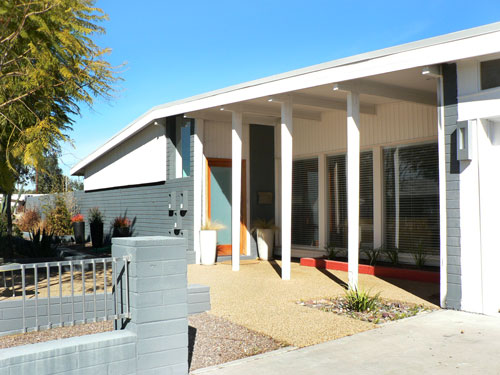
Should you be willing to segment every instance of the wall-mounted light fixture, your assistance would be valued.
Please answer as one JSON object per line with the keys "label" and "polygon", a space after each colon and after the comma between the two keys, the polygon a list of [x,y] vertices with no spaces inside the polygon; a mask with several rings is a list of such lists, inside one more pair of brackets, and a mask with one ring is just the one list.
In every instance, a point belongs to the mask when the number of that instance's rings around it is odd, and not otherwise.
{"label": "wall-mounted light fixture", "polygon": [[462,121],[457,123],[456,139],[457,143],[457,159],[463,161],[467,161],[472,160],[472,145],[473,131],[472,133],[473,125],[473,121]]}
{"label": "wall-mounted light fixture", "polygon": [[441,68],[437,65],[433,65],[431,66],[426,66],[422,68],[422,75],[423,75],[430,78],[438,78],[442,77],[440,69]]}

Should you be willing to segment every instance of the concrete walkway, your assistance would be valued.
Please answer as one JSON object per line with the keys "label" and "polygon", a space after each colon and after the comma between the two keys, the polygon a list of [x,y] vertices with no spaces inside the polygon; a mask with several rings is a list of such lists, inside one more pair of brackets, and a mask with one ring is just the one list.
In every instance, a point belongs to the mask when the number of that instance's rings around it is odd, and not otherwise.
{"label": "concrete walkway", "polygon": [[301,349],[283,350],[241,360],[210,368],[197,370],[193,374],[216,375],[236,374],[240,375],[255,374],[271,375],[276,374],[317,374],[344,373],[352,375],[361,374],[454,374],[482,374],[500,374],[500,318],[446,310],[442,310],[387,324],[380,328]]}

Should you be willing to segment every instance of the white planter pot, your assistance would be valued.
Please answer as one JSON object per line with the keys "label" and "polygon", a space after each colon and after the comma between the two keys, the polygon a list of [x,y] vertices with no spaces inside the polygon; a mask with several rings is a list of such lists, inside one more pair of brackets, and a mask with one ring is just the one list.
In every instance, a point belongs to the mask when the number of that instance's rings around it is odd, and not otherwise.
{"label": "white planter pot", "polygon": [[216,255],[216,248],[217,234],[216,230],[200,230],[200,250],[201,264],[206,265],[212,265],[215,263]]}
{"label": "white planter pot", "polygon": [[269,260],[273,259],[274,229],[257,229],[256,234],[257,232],[257,245],[259,258],[263,260]]}

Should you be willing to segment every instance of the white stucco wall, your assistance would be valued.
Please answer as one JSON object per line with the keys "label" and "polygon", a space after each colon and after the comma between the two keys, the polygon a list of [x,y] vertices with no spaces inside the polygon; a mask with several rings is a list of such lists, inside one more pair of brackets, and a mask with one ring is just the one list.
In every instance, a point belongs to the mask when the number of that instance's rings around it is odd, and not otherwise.
{"label": "white stucco wall", "polygon": [[161,120],[159,125],[150,125],[111,151],[95,161],[85,168],[84,190],[91,190],[164,181],[166,180],[166,145],[165,126]]}
{"label": "white stucco wall", "polygon": [[471,161],[461,161],[460,186],[461,263],[462,279],[462,310],[490,314],[498,314],[500,307],[500,293],[498,289],[500,282],[500,274],[497,269],[500,259],[500,235],[498,216],[500,209],[500,175],[498,166],[500,165],[500,124],[496,121],[500,115],[500,87],[481,91],[479,63],[481,59],[457,62],[458,110],[458,121],[468,121],[473,130]]}

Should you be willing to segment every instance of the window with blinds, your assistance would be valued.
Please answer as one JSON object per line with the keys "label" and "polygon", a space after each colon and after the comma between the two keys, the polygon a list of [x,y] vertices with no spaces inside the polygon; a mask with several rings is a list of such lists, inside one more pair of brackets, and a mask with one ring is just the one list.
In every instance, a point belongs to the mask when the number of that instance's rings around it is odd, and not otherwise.
{"label": "window with blinds", "polygon": [[318,247],[319,238],[318,227],[318,159],[297,160],[293,161],[292,182],[292,244],[297,245],[311,247]]}
{"label": "window with blinds", "polygon": [[[327,165],[328,219],[328,244],[336,247],[347,248],[348,227],[347,204],[347,159],[345,154],[341,155],[336,155],[327,157]],[[360,153],[360,242],[362,247],[369,247],[373,246],[373,156],[371,151]]]}
{"label": "window with blinds", "polygon": [[384,149],[385,214],[385,245],[390,248],[394,248],[410,252],[420,249],[429,254],[439,254],[440,237],[439,222],[439,193],[438,148],[437,144],[426,144]]}

